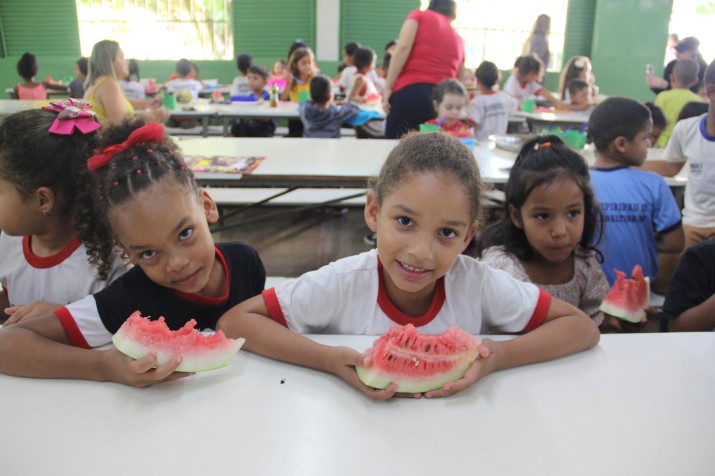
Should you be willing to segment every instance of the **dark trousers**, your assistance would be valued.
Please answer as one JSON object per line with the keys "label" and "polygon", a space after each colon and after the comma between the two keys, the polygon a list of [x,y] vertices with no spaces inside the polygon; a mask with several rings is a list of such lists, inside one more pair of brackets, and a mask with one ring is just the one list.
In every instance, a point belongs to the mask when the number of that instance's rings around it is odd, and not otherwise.
{"label": "dark trousers", "polygon": [[390,139],[398,139],[407,132],[419,129],[419,125],[431,119],[436,117],[436,112],[432,103],[432,94],[435,84],[417,83],[405,87],[390,96],[390,112],[386,118],[385,131],[385,138]]}

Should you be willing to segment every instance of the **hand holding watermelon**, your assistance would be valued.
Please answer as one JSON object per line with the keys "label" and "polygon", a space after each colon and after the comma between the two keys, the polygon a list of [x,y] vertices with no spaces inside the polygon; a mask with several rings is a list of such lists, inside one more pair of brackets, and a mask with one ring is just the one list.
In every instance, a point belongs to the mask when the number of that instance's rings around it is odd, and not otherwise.
{"label": "hand holding watermelon", "polygon": [[648,322],[646,313],[652,310],[649,304],[650,294],[649,279],[645,277],[640,265],[635,265],[632,271],[632,279],[627,279],[625,273],[619,270],[615,270],[617,279],[605,297],[599,309],[606,314],[606,318],[601,326],[602,331],[634,332],[640,329]]}
{"label": "hand holding watermelon", "polygon": [[113,347],[102,352],[101,365],[101,374],[106,377],[106,380],[136,387],[143,388],[157,384],[193,375],[193,373],[181,372],[176,371],[177,367],[181,364],[182,360],[179,356],[159,366],[156,354],[147,354],[136,360],[130,358]]}

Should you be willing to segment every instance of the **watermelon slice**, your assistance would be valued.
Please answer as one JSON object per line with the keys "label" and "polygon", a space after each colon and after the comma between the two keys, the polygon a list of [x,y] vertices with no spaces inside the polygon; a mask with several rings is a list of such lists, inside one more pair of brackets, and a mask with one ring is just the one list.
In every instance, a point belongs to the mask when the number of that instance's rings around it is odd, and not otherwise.
{"label": "watermelon slice", "polygon": [[452,327],[437,336],[420,334],[411,323],[403,327],[393,325],[389,331],[378,338],[365,353],[372,361],[369,367],[356,367],[357,374],[361,381],[370,387],[384,389],[394,382],[399,386],[398,391],[406,393],[420,393],[441,388],[446,383],[459,380],[476,359],[481,341],[463,330]]}
{"label": "watermelon slice", "polygon": [[649,305],[650,293],[649,278],[644,277],[642,269],[640,265],[636,265],[632,271],[632,279],[627,279],[625,273],[615,269],[617,279],[609,291],[604,298],[599,308],[603,313],[634,323],[639,323],[646,314],[645,310]]}
{"label": "watermelon slice", "polygon": [[176,356],[182,356],[182,361],[175,371],[190,372],[198,372],[212,370],[227,366],[246,340],[242,338],[236,340],[226,338],[222,331],[207,335],[200,333],[194,328],[196,321],[192,319],[177,331],[171,331],[167,326],[163,317],[155,321],[141,316],[140,311],[135,311],[122,325],[113,337],[113,343],[119,351],[137,360],[150,352],[157,354],[157,365],[161,365],[169,361]]}

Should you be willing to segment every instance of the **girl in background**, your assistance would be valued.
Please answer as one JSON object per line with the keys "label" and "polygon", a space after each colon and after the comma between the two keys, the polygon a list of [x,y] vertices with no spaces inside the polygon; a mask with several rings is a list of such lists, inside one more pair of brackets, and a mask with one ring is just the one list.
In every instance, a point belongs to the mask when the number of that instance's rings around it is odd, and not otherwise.
{"label": "girl in background", "polygon": [[594,99],[598,94],[598,88],[595,84],[595,77],[592,70],[592,65],[590,59],[585,56],[574,56],[568,60],[562,71],[560,78],[559,87],[561,100],[570,100],[568,87],[571,81],[575,79],[579,79],[586,82],[591,89],[591,94]]}
{"label": "girl in background", "polygon": [[465,137],[473,135],[473,131],[471,127],[461,121],[461,117],[467,105],[468,101],[467,93],[463,85],[458,81],[454,79],[450,79],[441,82],[436,85],[433,92],[433,104],[437,114],[437,118],[427,121],[426,124],[439,125],[443,131],[447,132],[457,137]]}
{"label": "girl in background", "polygon": [[24,81],[23,83],[18,83],[13,90],[13,97],[16,99],[27,100],[31,100],[35,99],[40,100],[47,99],[48,96],[47,89],[51,89],[66,92],[67,86],[55,84],[49,81],[39,82],[35,82],[35,77],[38,73],[38,63],[35,55],[25,52],[17,64],[17,72]]}
{"label": "girl in background", "polygon": [[540,96],[551,102],[558,108],[562,108],[562,102],[552,94],[538,82],[543,70],[543,65],[540,60],[533,56],[522,56],[516,59],[512,73],[505,83],[503,90],[506,93],[517,99],[520,103],[526,99],[534,99]]}
{"label": "girl in background", "polygon": [[119,81],[119,83],[125,95],[130,102],[135,101],[142,101],[146,99],[146,94],[144,86],[140,83],[139,66],[136,59],[130,59],[127,61],[128,69],[128,74],[124,79]]}
{"label": "girl in background", "polygon": [[[103,289],[126,270],[119,253],[110,246],[107,250],[107,265],[101,270],[89,263],[86,246],[78,239],[77,197],[78,179],[86,157],[90,155],[95,143],[98,125],[87,104],[80,100],[54,101],[51,110],[37,109],[19,112],[8,117],[0,125],[0,264],[0,282],[4,290],[0,295],[0,319],[10,316],[6,324],[40,315]],[[77,111],[78,116],[72,117],[67,108]]]}
{"label": "girl in background", "polygon": [[542,136],[527,142],[522,148],[510,173],[505,190],[505,206],[502,219],[486,228],[481,239],[482,261],[498,269],[505,270],[519,280],[533,283],[542,289],[578,308],[588,315],[600,326],[605,317],[598,309],[609,287],[600,265],[603,257],[597,248],[602,218],[590,184],[588,166],[581,156],[566,145],[557,136]]}
{"label": "girl in background", "polygon": [[[296,48],[291,54],[288,63],[288,70],[290,74],[287,77],[286,85],[281,94],[281,101],[301,102],[310,99],[310,81],[316,74],[316,70],[314,66],[314,56],[312,51],[308,46]],[[298,119],[292,119],[288,121],[288,137],[303,137],[303,123]]]}

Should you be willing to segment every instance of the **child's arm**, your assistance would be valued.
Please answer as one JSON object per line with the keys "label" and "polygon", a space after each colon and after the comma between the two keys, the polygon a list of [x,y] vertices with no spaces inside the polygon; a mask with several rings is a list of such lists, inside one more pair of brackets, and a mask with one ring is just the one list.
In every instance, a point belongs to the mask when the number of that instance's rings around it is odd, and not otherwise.
{"label": "child's arm", "polygon": [[688,331],[705,332],[712,331],[715,327],[715,294],[701,304],[693,307],[683,312],[679,315],[671,322],[669,327],[671,331],[680,332]]}
{"label": "child's arm", "polygon": [[290,99],[290,92],[292,88],[293,82],[293,76],[291,75],[287,75],[286,79],[286,83],[282,92],[281,91],[280,100],[283,101],[289,101]]}
{"label": "child's arm", "polygon": [[5,314],[9,316],[5,324],[10,325],[25,319],[29,319],[38,317],[53,313],[56,310],[64,306],[63,304],[57,303],[38,301],[37,301],[22,305],[17,305],[10,307],[9,304],[3,307]]}
{"label": "child's arm", "polygon": [[117,382],[138,387],[145,387],[158,383],[184,377],[191,374],[174,371],[181,361],[179,359],[156,368],[156,356],[148,355],[136,361],[122,354],[112,346],[109,350],[98,351],[74,347],[67,333],[57,317],[53,313],[4,327],[0,330],[0,373],[17,376],[40,378],[67,378]]}
{"label": "child's arm", "polygon": [[230,338],[245,337],[244,349],[275,359],[335,374],[373,399],[380,400],[392,397],[397,389],[395,384],[384,390],[376,390],[366,386],[358,378],[353,367],[357,365],[368,366],[369,362],[365,361],[365,356],[352,349],[345,347],[332,347],[316,343],[284,327],[270,319],[268,310],[262,296],[258,295],[234,307],[219,319],[216,329],[221,330]]}
{"label": "child's arm", "polygon": [[365,102],[365,98],[361,97],[359,93],[365,86],[366,83],[364,77],[360,75],[356,77],[349,99],[347,100],[356,103],[360,103]]}
{"label": "child's arm", "polygon": [[579,309],[559,299],[552,298],[548,312],[543,324],[534,330],[514,339],[503,341],[484,340],[483,344],[490,350],[488,356],[477,359],[461,380],[447,384],[441,389],[425,394],[426,397],[444,397],[465,389],[486,375],[495,371],[558,358],[593,347],[599,342],[600,334],[595,323]]}
{"label": "child's arm", "polygon": [[655,235],[656,241],[656,245],[658,252],[665,253],[679,253],[683,251],[685,243],[684,233],[682,225],[680,225],[666,233]]}
{"label": "child's arm", "polygon": [[652,160],[644,162],[638,169],[649,171],[655,172],[663,176],[670,177],[677,175],[681,170],[685,162],[670,162],[662,160]]}
{"label": "child's arm", "polygon": [[556,109],[560,109],[564,108],[564,105],[562,101],[550,93],[545,87],[540,90],[539,94],[547,100],[553,103]]}

